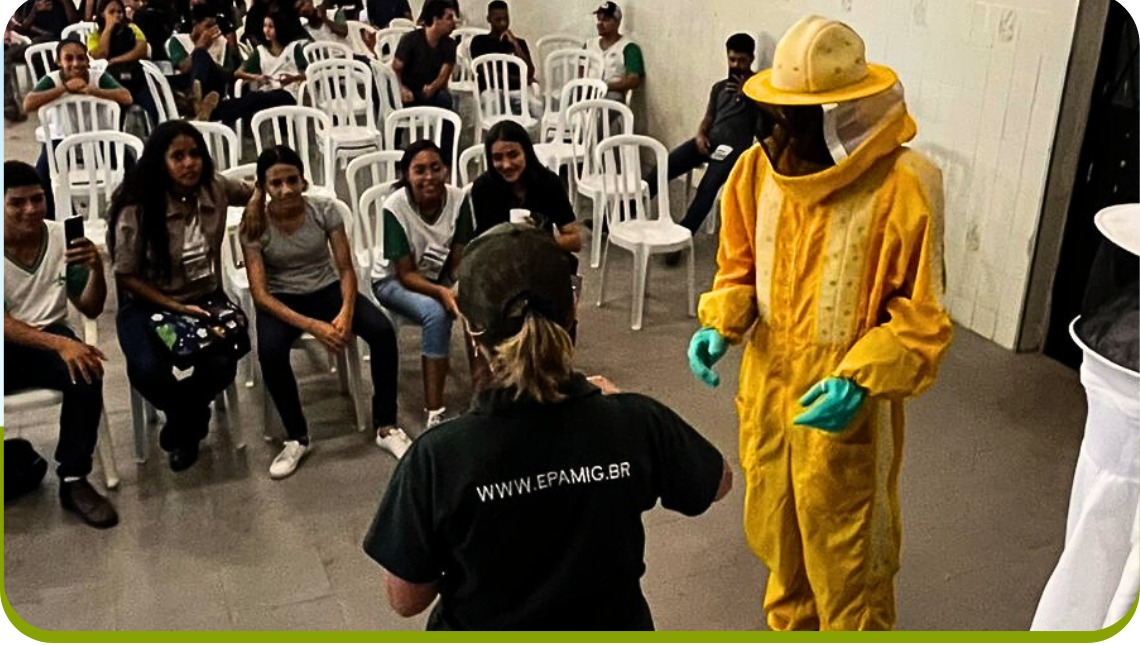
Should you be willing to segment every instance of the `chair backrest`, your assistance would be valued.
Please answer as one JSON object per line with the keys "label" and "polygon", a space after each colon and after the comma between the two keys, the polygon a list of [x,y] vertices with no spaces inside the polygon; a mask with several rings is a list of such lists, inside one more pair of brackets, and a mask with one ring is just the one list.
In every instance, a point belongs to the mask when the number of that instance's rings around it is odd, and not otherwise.
{"label": "chair backrest", "polygon": [[667,185],[668,152],[658,140],[642,135],[622,134],[602,139],[595,149],[593,155],[601,180],[602,196],[607,222],[611,228],[617,223],[633,219],[653,220],[668,225],[673,225],[667,189],[659,191],[657,196],[655,217],[650,217],[650,202],[647,191],[642,189],[641,166],[641,151],[646,150],[651,154],[656,165],[657,185],[663,186]]}
{"label": "chair backrest", "polygon": [[54,142],[69,135],[98,131],[119,129],[121,109],[118,103],[110,100],[78,95],[72,96],[68,95],[60,98],[40,108],[38,114],[39,122],[45,124],[44,144],[51,178],[55,184],[58,174],[53,148]]}
{"label": "chair backrest", "polygon": [[[486,171],[485,146],[482,144],[476,144],[465,149],[461,154],[458,161],[459,187],[466,187],[477,177]],[[474,172],[468,171],[474,162],[475,168]]]}
{"label": "chair backrest", "polygon": [[385,123],[388,115],[397,110],[403,108],[403,102],[398,78],[389,65],[384,64],[377,60],[371,60],[370,65],[374,80],[374,84],[379,98],[379,103],[376,107],[377,115],[377,123]]}
{"label": "chair backrest", "polygon": [[174,119],[178,119],[179,115],[172,90],[165,76],[155,63],[148,60],[140,60],[139,62],[143,70],[148,89],[156,107],[159,123]]}
{"label": "chair backrest", "polygon": [[[522,121],[530,119],[530,109],[526,94],[526,67],[521,58],[507,54],[487,54],[475,58],[471,63],[474,76],[482,86],[482,92],[475,104],[480,123],[476,127],[482,127],[482,122],[491,118],[499,119],[503,118]],[[512,76],[517,79],[521,87],[513,91],[522,93],[515,95],[515,101],[511,96],[512,89],[509,80]]]}
{"label": "chair backrest", "polygon": [[466,89],[473,79],[471,67],[471,43],[476,36],[490,34],[490,29],[478,27],[462,27],[454,30],[450,36],[457,42],[456,61],[452,75],[452,83],[459,83],[461,88]]}
{"label": "chair backrest", "polygon": [[362,193],[370,187],[385,186],[391,187],[398,177],[398,163],[404,154],[400,151],[394,150],[381,150],[360,155],[352,159],[347,166],[346,179],[349,187],[350,205],[355,215],[359,214],[359,200]]}
{"label": "chair backrest", "polygon": [[[384,144],[389,149],[397,149],[420,139],[429,139],[436,143],[450,163],[449,183],[455,185],[458,180],[457,171],[459,134],[462,127],[460,117],[454,112],[442,108],[427,106],[418,106],[396,110],[387,116],[385,123]],[[451,123],[451,141],[443,141],[445,123]]]}
{"label": "chair backrest", "polygon": [[374,78],[369,65],[351,58],[333,58],[311,64],[306,70],[306,86],[314,104],[331,117],[333,127],[342,126],[361,126],[376,130],[376,125],[373,98]]}
{"label": "chair backrest", "polygon": [[598,174],[594,151],[600,141],[618,134],[633,134],[633,115],[631,110],[623,104],[605,99],[594,99],[579,102],[567,108],[564,114],[564,121],[575,158],[583,160],[581,164],[573,164],[577,170],[576,179],[580,179]]}
{"label": "chair backrest", "polygon": [[417,26],[413,20],[400,17],[393,18],[389,23],[387,27],[394,28],[404,28],[408,30],[414,30]]}
{"label": "chair backrest", "polygon": [[[332,125],[332,121],[328,114],[318,109],[300,106],[281,106],[260,111],[251,118],[251,128],[254,135],[256,148],[259,155],[265,148],[262,137],[262,132],[267,122],[270,126],[274,145],[284,145],[290,147],[300,155],[305,165],[305,178],[313,185],[324,185],[332,162],[328,155],[332,152],[328,138]],[[321,169],[319,174],[315,167],[319,161]]]}
{"label": "chair backrest", "polygon": [[30,45],[25,51],[25,60],[31,77],[37,81],[49,72],[58,68],[56,56],[57,41],[52,41]]}
{"label": "chair backrest", "polygon": [[542,138],[543,142],[568,141],[570,136],[565,121],[565,111],[571,106],[584,101],[603,99],[608,89],[605,81],[595,78],[580,78],[569,81],[562,87],[561,96],[557,104],[559,108],[554,114],[557,125],[544,131]]}
{"label": "chair backrest", "polygon": [[73,35],[77,35],[81,42],[86,43],[89,35],[98,31],[98,25],[94,22],[79,22],[64,28],[61,32],[61,39],[65,40]]}
{"label": "chair backrest", "polygon": [[371,58],[375,56],[373,49],[367,41],[374,40],[378,29],[370,24],[355,20],[348,20],[345,24],[348,31],[346,38],[349,46],[353,54],[364,56]]}
{"label": "chair backrest", "polygon": [[563,49],[584,49],[586,42],[585,38],[573,34],[561,33],[556,33],[544,36],[535,41],[534,50],[531,52],[538,57],[533,59],[540,64],[544,62],[551,52]]}
{"label": "chair backrest", "polygon": [[354,224],[355,225],[353,248],[359,265],[373,267],[383,258],[383,219],[383,204],[392,192],[390,184],[368,188],[361,196]]}
{"label": "chair backrest", "polygon": [[353,51],[348,45],[334,41],[315,41],[309,43],[304,46],[303,51],[304,56],[308,64],[311,65],[317,62],[335,58],[346,59],[352,59]]}
{"label": "chair backrest", "polygon": [[600,54],[580,48],[574,49],[558,49],[549,53],[542,63],[541,85],[544,97],[545,113],[556,112],[564,108],[558,103],[562,89],[570,80],[581,79],[602,79],[604,71],[604,62]]}
{"label": "chair backrest", "polygon": [[214,162],[217,172],[222,172],[238,166],[239,162],[240,145],[236,134],[233,129],[220,122],[214,122],[190,121],[203,135],[210,155]]}
{"label": "chair backrest", "polygon": [[390,27],[377,30],[375,37],[375,44],[373,49],[376,59],[385,64],[390,64],[393,58],[400,39],[407,33],[414,30],[414,28],[402,27]]}
{"label": "chair backrest", "polygon": [[61,212],[66,216],[72,213],[77,202],[85,205],[88,219],[98,218],[109,207],[114,190],[123,182],[129,149],[135,160],[140,159],[144,143],[133,135],[111,130],[104,130],[68,135],[54,149],[55,164],[60,170],[61,179],[56,187],[57,213]]}

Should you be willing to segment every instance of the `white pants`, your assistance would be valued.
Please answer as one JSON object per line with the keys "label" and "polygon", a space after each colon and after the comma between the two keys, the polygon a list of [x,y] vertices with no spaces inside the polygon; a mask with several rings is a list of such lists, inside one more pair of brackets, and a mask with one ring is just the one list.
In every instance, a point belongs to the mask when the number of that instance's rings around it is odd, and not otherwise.
{"label": "white pants", "polygon": [[1088,397],[1088,416],[1073,483],[1066,529],[1065,546],[1057,565],[1043,592],[1031,628],[1035,630],[1097,630],[1115,623],[1125,615],[1136,599],[1140,582],[1140,517],[1136,514],[1140,496],[1140,379],[1107,365],[1100,357],[1086,353],[1080,375]]}

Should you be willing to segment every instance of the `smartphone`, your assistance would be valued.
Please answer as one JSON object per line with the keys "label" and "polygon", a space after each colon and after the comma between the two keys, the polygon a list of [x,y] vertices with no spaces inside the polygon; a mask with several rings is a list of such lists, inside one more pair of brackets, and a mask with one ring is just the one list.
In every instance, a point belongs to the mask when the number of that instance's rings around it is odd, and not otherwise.
{"label": "smartphone", "polygon": [[84,238],[84,224],[82,216],[75,216],[64,219],[64,227],[65,237],[67,246],[70,247],[76,239]]}

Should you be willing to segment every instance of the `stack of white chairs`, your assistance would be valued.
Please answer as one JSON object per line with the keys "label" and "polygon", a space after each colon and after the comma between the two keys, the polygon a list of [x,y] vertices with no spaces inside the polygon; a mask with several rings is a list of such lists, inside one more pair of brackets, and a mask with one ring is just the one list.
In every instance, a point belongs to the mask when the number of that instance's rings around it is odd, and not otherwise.
{"label": "stack of white chairs", "polygon": [[[455,112],[441,108],[428,106],[418,106],[396,110],[386,117],[384,141],[387,149],[397,149],[417,140],[430,139],[439,147],[450,163],[449,183],[455,185],[458,180],[457,171],[459,135],[462,124],[460,118]],[[446,142],[444,138],[445,124],[450,124],[450,138]]]}
{"label": "stack of white chairs", "polygon": [[595,79],[601,81],[604,71],[604,62],[599,54],[580,48],[576,49],[561,49],[551,52],[543,61],[541,90],[544,102],[540,139],[545,142],[566,140],[561,131],[561,114],[568,107],[562,100],[563,91],[568,84],[579,79]]}
{"label": "stack of white chairs", "polygon": [[343,59],[351,59],[353,56],[353,51],[349,46],[339,42],[331,41],[314,41],[305,45],[303,49],[303,53],[308,64],[311,65],[318,62],[336,58]]}
{"label": "stack of white chairs", "polygon": [[[300,106],[281,106],[260,111],[250,119],[258,155],[268,147],[263,140],[263,129],[271,128],[272,145],[288,146],[298,153],[305,164],[304,175],[309,184],[309,194],[332,198],[336,197],[331,154],[332,146],[329,140],[329,134],[332,128],[332,121],[329,115],[318,109]],[[319,165],[322,171],[318,174],[315,169]]]}
{"label": "stack of white chairs", "polygon": [[[376,124],[385,123],[388,115],[395,111],[403,108],[403,103],[399,80],[389,65],[384,64],[377,60],[371,60],[370,66],[380,103],[376,106]],[[383,141],[385,147],[392,147],[387,140]]]}
{"label": "stack of white chairs", "polygon": [[307,89],[313,100],[313,104],[329,115],[332,124],[327,138],[330,149],[326,157],[331,161],[326,186],[335,187],[335,173],[341,166],[360,154],[382,148],[382,135],[376,124],[376,117],[373,101],[373,73],[368,64],[352,59],[334,58],[311,64],[306,71]]}
{"label": "stack of white chairs", "polygon": [[107,225],[102,216],[109,208],[113,193],[123,181],[129,152],[136,161],[142,156],[143,142],[132,135],[112,130],[97,130],[65,136],[54,148],[55,166],[60,177],[55,193],[57,213],[85,212],[85,236],[99,247],[106,248]]}
{"label": "stack of white chairs", "polygon": [[[558,50],[567,49],[581,50],[585,48],[586,39],[572,34],[557,33],[544,36],[536,40],[532,54],[536,62],[542,64],[551,53]],[[543,87],[547,87],[545,78],[540,77],[540,82]],[[540,74],[544,74],[546,70],[539,70]]]}
{"label": "stack of white chairs", "polygon": [[561,108],[557,114],[557,120],[552,129],[548,130],[544,127],[546,134],[541,143],[535,144],[535,153],[557,173],[563,165],[568,167],[568,187],[571,194],[576,190],[574,169],[583,159],[580,155],[585,153],[584,148],[576,151],[572,142],[574,137],[582,134],[581,122],[576,130],[568,126],[565,118],[566,110],[571,106],[584,101],[604,99],[607,88],[605,81],[593,78],[572,79],[564,85],[558,104]]}
{"label": "stack of white chairs", "polygon": [[[38,115],[43,131],[39,137],[44,143],[53,192],[59,196],[64,189],[64,185],[70,181],[68,176],[61,172],[54,149],[55,143],[71,135],[104,131],[117,131],[119,128],[121,109],[118,103],[109,100],[79,95],[69,96],[62,97],[39,109]],[[58,220],[71,215],[70,204],[64,199],[57,199],[57,213],[53,214]],[[81,180],[77,178],[76,189],[81,187]],[[120,157],[118,164],[124,162]]]}
{"label": "stack of white chairs", "polygon": [[[475,142],[482,141],[483,131],[488,130],[497,123],[504,120],[514,121],[530,132],[538,128],[538,121],[531,115],[529,106],[526,67],[525,62],[516,56],[505,54],[486,54],[471,61],[475,82],[483,87],[475,102],[476,109]],[[511,89],[509,80],[512,76],[518,80],[519,89]]]}
{"label": "stack of white chairs", "polygon": [[347,38],[348,44],[353,54],[371,58],[375,56],[373,49],[369,47],[366,41],[368,39],[375,39],[378,31],[374,26],[360,21],[352,20],[348,20],[345,25],[348,30]]}
{"label": "stack of white chairs", "polygon": [[[695,272],[692,232],[673,221],[670,210],[668,190],[660,190],[657,195],[655,217],[651,217],[650,202],[647,187],[638,174],[642,152],[647,151],[653,156],[659,186],[667,186],[668,152],[660,142],[647,136],[624,134],[603,139],[593,153],[596,172],[601,180],[600,202],[609,231],[601,262],[601,278],[597,303],[600,308],[604,304],[608,254],[611,245],[627,250],[633,254],[631,330],[641,330],[650,255],[687,250],[688,262],[688,315],[696,316]],[[601,223],[595,219],[594,230],[595,239],[601,239]]]}

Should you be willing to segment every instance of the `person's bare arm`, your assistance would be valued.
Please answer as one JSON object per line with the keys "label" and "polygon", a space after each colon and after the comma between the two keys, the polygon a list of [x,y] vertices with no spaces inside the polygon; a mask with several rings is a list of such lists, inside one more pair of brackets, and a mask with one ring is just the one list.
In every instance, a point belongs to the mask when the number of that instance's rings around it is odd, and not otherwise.
{"label": "person's bare arm", "polygon": [[408,582],[388,572],[387,577],[387,592],[390,605],[396,613],[403,617],[411,617],[420,613],[430,606],[438,594],[438,582],[419,584]]}
{"label": "person's bare arm", "polygon": [[397,78],[400,88],[402,101],[406,104],[412,101],[414,97],[412,91],[405,84],[403,73],[405,66],[404,62],[398,57],[394,56],[391,62],[392,69]]}
{"label": "person's bare arm", "polygon": [[88,84],[85,93],[90,96],[114,101],[125,107],[132,104],[133,98],[129,90],[121,87],[109,90],[100,88],[95,85]]}
{"label": "person's bare arm", "polygon": [[567,225],[557,228],[556,239],[556,243],[564,250],[573,253],[580,251],[582,247],[581,228],[579,222],[574,222]]}
{"label": "person's bare arm", "polygon": [[329,232],[329,243],[340,280],[342,303],[341,310],[331,323],[344,337],[347,342],[351,333],[358,286],[354,257],[343,225]]}
{"label": "person's bare arm", "polygon": [[74,296],[69,296],[69,300],[85,316],[93,319],[97,317],[103,312],[106,300],[107,290],[102,257],[97,248],[91,241],[84,238],[74,241],[66,253],[66,259],[68,263],[87,267],[89,271],[88,280],[82,292]]}
{"label": "person's bare arm", "polygon": [[723,470],[721,480],[715,495],[713,502],[721,501],[731,490],[733,481],[733,474],[730,466],[727,460],[724,460],[723,465]]}
{"label": "person's bare arm", "polygon": [[610,91],[623,92],[635,89],[639,87],[641,82],[641,76],[633,74],[624,76],[620,79],[607,84]]}
{"label": "person's bare arm", "polygon": [[68,93],[67,88],[62,84],[50,89],[41,91],[32,91],[25,95],[23,105],[24,112],[32,113],[36,112],[42,107],[60,98]]}
{"label": "person's bare arm", "polygon": [[441,68],[440,72],[436,79],[426,86],[423,91],[425,96],[432,96],[438,92],[447,88],[450,80],[454,65],[446,63]]}
{"label": "person's bare arm", "polygon": [[434,298],[443,304],[447,310],[453,313],[459,313],[454,293],[450,288],[429,281],[416,271],[411,254],[403,256],[395,262],[397,277],[402,285],[409,290]]}
{"label": "person's bare arm", "polygon": [[108,23],[100,34],[96,48],[89,51],[90,57],[96,59],[107,59],[112,39],[113,23]]}

